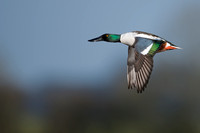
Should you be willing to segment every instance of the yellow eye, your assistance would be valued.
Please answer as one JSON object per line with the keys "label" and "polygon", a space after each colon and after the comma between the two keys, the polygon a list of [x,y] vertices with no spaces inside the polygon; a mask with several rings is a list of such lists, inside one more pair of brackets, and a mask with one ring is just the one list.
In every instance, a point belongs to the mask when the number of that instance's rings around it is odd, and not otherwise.
{"label": "yellow eye", "polygon": [[106,38],[107,37],[110,35],[106,34]]}

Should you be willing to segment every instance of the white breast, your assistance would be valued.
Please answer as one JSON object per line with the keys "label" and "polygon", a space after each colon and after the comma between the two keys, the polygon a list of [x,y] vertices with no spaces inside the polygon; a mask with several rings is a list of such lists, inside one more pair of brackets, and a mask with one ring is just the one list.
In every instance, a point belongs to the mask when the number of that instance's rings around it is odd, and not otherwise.
{"label": "white breast", "polygon": [[121,35],[120,39],[121,43],[125,44],[129,46],[133,46],[133,45],[135,41],[135,33],[131,32],[126,33],[122,34]]}

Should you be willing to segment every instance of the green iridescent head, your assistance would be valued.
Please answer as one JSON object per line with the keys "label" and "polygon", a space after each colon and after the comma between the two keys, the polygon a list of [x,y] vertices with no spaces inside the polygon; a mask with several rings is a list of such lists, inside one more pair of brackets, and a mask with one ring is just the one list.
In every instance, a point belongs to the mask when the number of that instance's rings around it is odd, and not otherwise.
{"label": "green iridescent head", "polygon": [[94,42],[101,41],[114,42],[120,42],[120,35],[116,34],[105,34],[101,35],[100,37],[98,37],[87,41]]}

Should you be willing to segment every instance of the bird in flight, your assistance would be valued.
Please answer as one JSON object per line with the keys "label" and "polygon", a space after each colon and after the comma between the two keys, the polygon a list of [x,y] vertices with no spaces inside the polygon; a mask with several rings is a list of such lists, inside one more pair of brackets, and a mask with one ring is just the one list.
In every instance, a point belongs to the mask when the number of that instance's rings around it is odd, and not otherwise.
{"label": "bird in flight", "polygon": [[177,49],[181,49],[182,48],[176,46],[170,42],[158,36],[149,33],[138,31],[131,31],[133,32],[129,32],[122,34],[104,34],[96,38],[87,41],[92,42],[104,41],[109,42],[119,42],[124,44],[128,46],[128,50],[127,69],[127,77],[128,87],[129,89],[136,88],[138,93],[142,93],[147,85],[152,71],[153,65],[153,58],[156,53],[163,52],[169,50]]}

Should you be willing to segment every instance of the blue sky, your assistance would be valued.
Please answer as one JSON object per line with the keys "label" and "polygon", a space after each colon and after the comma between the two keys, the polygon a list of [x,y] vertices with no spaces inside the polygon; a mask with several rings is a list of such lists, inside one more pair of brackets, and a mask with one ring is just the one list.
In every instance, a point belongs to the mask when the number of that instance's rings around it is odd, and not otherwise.
{"label": "blue sky", "polygon": [[[0,0],[0,49],[2,61],[6,64],[6,69],[14,79],[23,85],[42,84],[42,82],[58,80],[58,82],[80,83],[95,84],[107,83],[115,77],[117,72],[126,72],[127,46],[118,43],[114,44],[110,44],[105,42],[95,43],[89,43],[87,40],[98,36],[104,33],[122,33],[135,30],[144,31],[156,34],[170,41],[179,46],[188,49],[186,37],[191,30],[193,23],[198,25],[199,19],[198,12],[195,12],[200,6],[200,1],[183,1],[179,0],[169,1],[130,0],[120,1],[112,0],[108,1],[104,0],[99,1],[91,0],[77,1],[79,0]],[[175,52],[170,52],[169,58],[174,57],[175,63],[177,62],[184,64],[184,59],[191,53]],[[195,16],[187,16],[193,19],[197,19],[184,26],[184,23],[179,25],[179,21],[184,18],[184,15],[194,7],[194,15]],[[171,61],[166,57],[169,53],[163,54],[157,58],[156,56],[156,62],[164,60]],[[194,27],[195,33],[199,33],[199,29]],[[126,79],[126,73],[124,75]]]}

